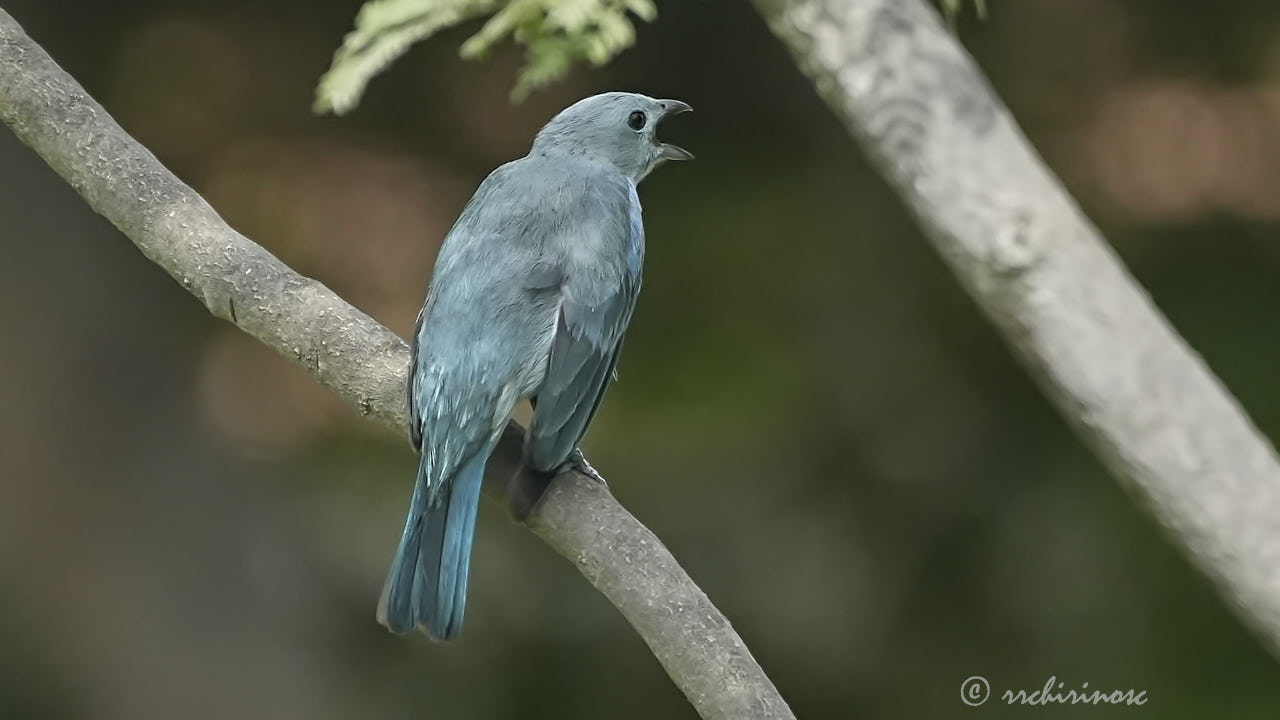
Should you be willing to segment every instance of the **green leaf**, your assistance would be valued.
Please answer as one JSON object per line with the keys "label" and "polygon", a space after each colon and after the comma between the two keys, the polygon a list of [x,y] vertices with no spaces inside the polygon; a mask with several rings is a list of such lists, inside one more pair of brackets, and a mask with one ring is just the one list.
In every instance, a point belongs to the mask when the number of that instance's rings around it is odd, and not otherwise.
{"label": "green leaf", "polygon": [[966,2],[971,1],[975,8],[976,12],[978,18],[985,20],[987,16],[986,4],[985,0],[941,0],[941,6],[948,22],[954,23],[955,19],[964,8]]}
{"label": "green leaf", "polygon": [[627,9],[641,19],[647,22],[651,22],[656,19],[656,8],[652,0],[626,0],[625,5]]}
{"label": "green leaf", "polygon": [[481,58],[507,37],[527,47],[526,64],[519,73],[512,95],[517,101],[533,90],[563,77],[576,62],[585,61],[595,65],[604,64],[635,42],[635,30],[631,16],[652,22],[657,15],[653,0],[370,0],[360,9],[353,31],[346,36],[330,67],[318,83],[314,111],[341,114],[356,106],[368,82],[416,42],[462,21],[493,13],[479,31],[463,43],[459,53],[466,59]]}
{"label": "green leaf", "polygon": [[331,112],[339,115],[355,107],[370,79],[388,66],[414,43],[442,29],[493,10],[498,0],[371,0],[362,7],[357,16],[354,30],[347,34],[341,47],[336,51],[330,68],[319,80],[313,110],[318,113]]}
{"label": "green leaf", "polygon": [[483,57],[491,47],[504,37],[516,31],[518,27],[541,15],[540,0],[512,0],[507,6],[499,11],[487,21],[480,31],[464,42],[460,50],[462,57],[470,59]]}
{"label": "green leaf", "polygon": [[599,12],[601,3],[594,0],[562,0],[547,9],[547,23],[552,26],[564,31],[571,36],[582,32]]}

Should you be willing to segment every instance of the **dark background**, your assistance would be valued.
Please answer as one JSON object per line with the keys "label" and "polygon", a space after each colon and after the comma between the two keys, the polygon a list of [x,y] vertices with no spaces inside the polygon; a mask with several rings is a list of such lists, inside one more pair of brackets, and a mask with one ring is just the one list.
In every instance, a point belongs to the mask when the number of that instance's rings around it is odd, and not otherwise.
{"label": "dark background", "polygon": [[[642,187],[649,237],[646,285],[615,386],[584,446],[623,503],[660,536],[729,618],[800,717],[1274,717],[1280,705],[1277,665],[1149,517],[1060,421],[746,2],[660,2],[658,23],[640,28],[638,45],[604,70],[584,69],[514,108],[507,99],[521,55],[511,47],[480,64],[456,59],[473,24],[422,44],[371,85],[362,107],[343,119],[309,115],[312,88],[355,16],[356,1],[1,0],[1,4],[132,133],[242,231],[403,335],[412,326],[439,242],[477,183],[495,165],[523,154],[534,131],[558,109],[596,90],[627,89],[686,100],[697,109],[663,130],[700,159],[659,170]],[[567,564],[489,504],[481,512],[465,634],[449,647],[390,635],[374,622],[374,605],[403,521],[415,460],[406,443],[365,423],[290,364],[205,312],[6,132],[0,134],[0,718],[690,718],[694,713],[623,619]],[[987,22],[966,15],[957,28],[1031,138],[1166,313],[1272,438],[1280,434],[1280,237],[1280,5],[1253,1],[1022,0],[991,3]],[[962,706],[958,686],[980,673],[996,691],[1039,688],[1053,675],[1069,687],[1147,690],[1144,708]]]}

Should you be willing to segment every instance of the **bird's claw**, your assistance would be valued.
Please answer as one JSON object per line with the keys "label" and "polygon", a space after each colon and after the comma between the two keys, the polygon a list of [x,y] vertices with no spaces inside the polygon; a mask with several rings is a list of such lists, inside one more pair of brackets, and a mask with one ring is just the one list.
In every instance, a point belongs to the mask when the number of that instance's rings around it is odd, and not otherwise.
{"label": "bird's claw", "polygon": [[605,487],[608,488],[608,485],[604,478],[589,464],[580,450],[576,449],[570,457],[566,464],[569,469],[575,470]]}

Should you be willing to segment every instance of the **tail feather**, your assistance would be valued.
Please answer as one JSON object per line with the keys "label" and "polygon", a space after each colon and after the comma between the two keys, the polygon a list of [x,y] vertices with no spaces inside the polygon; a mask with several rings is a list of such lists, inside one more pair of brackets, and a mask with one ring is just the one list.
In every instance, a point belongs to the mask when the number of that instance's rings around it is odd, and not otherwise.
{"label": "tail feather", "polygon": [[396,634],[411,632],[417,623],[415,607],[420,606],[421,580],[415,570],[422,541],[426,503],[426,484],[420,468],[402,536],[384,587],[378,610],[378,621]]}
{"label": "tail feather", "polygon": [[447,640],[456,637],[461,628],[465,606],[469,561],[485,465],[492,446],[487,446],[467,460],[445,488],[429,500],[422,468],[420,470],[402,540],[389,573],[379,611],[379,621],[396,633],[406,633],[422,625],[434,640]]}

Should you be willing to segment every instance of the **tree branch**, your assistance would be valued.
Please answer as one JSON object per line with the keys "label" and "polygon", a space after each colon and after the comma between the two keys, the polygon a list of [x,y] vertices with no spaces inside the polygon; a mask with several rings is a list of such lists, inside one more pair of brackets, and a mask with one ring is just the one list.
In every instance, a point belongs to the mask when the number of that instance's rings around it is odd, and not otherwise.
{"label": "tree branch", "polygon": [[1175,332],[1029,144],[971,59],[923,0],[753,0],[823,96],[906,201],[934,245],[1017,351],[1050,398],[1113,472],[1139,491],[1159,518],[1273,649],[1280,650],[1280,468],[1273,448],[1202,361]]}
{"label": "tree branch", "polygon": [[[265,250],[228,226],[196,192],[181,182],[130,136],[5,13],[0,9],[0,119],[148,257],[176,279],[212,312],[304,366],[315,378],[368,417],[401,434],[407,425],[403,396],[408,360],[407,347],[398,337],[315,281],[298,275]],[[559,477],[527,523],[536,534],[574,565],[626,616],[703,718],[720,720],[793,718],[789,709],[728,622],[652,533],[621,507],[602,484],[574,471]],[[524,429],[512,423],[495,454],[488,477],[501,487],[518,462]]]}

